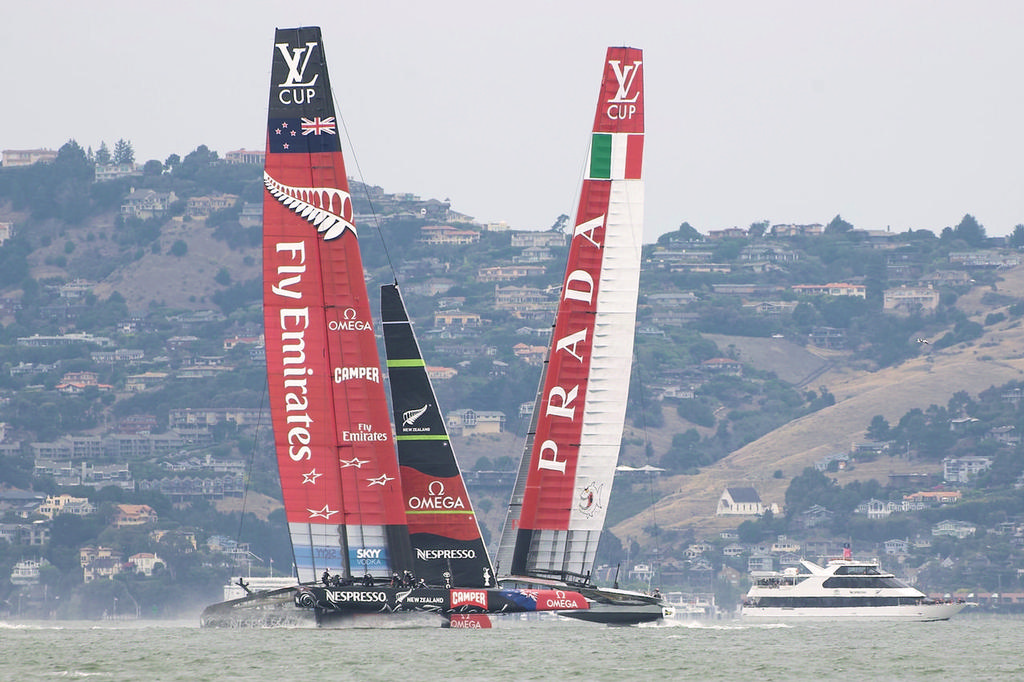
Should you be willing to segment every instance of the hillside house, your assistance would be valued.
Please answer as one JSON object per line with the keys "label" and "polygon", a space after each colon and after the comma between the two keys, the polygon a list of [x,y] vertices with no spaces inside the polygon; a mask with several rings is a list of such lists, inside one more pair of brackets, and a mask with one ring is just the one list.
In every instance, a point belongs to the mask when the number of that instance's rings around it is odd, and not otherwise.
{"label": "hillside house", "polygon": [[[403,285],[403,289],[406,293],[424,296],[431,297],[446,293],[456,284],[455,280],[441,277],[430,277],[422,281],[414,281],[407,284]],[[438,307],[440,309],[445,307],[439,304]],[[464,304],[464,297],[462,301]]]}
{"label": "hillside house", "polygon": [[767,553],[755,552],[748,558],[747,567],[748,573],[763,572],[773,572],[776,568],[776,557]]}
{"label": "hillside house", "polygon": [[444,381],[453,379],[458,375],[458,371],[454,368],[438,366],[426,366],[426,371],[428,378],[433,381]]}
{"label": "hillside house", "polygon": [[265,151],[261,150],[252,150],[238,149],[240,150],[230,151],[225,153],[224,158],[225,163],[230,164],[242,164],[253,165],[263,167],[265,162]]}
{"label": "hillside house", "polygon": [[0,523],[0,539],[11,545],[41,546],[49,543],[51,538],[50,523],[46,521],[37,520],[30,523]]}
{"label": "hillside house", "polygon": [[743,545],[736,543],[730,543],[722,548],[722,554],[726,557],[737,557],[742,555],[746,551]]}
{"label": "hillside house", "polygon": [[732,227],[719,230],[709,230],[707,236],[709,240],[716,241],[726,239],[743,239],[747,237],[747,230],[739,227]]}
{"label": "hillside house", "polygon": [[943,463],[943,470],[944,480],[948,483],[969,483],[981,473],[988,470],[992,465],[992,459],[985,457],[973,456],[954,458],[944,458]]}
{"label": "hillside house", "polygon": [[164,216],[172,204],[179,200],[173,191],[164,193],[148,190],[137,190],[133,189],[123,200],[120,211],[123,216],[144,219]]}
{"label": "hillside house", "polygon": [[556,303],[545,291],[532,287],[509,286],[505,287],[497,286],[494,291],[495,309],[517,312],[540,311],[554,311]]}
{"label": "hillside house", "polygon": [[83,393],[88,387],[93,387],[101,391],[110,391],[114,388],[110,385],[98,383],[98,374],[94,372],[83,371],[79,372],[68,372],[62,378],[61,382],[54,387],[58,392],[68,395],[75,395]]}
{"label": "hillside house", "polygon": [[846,348],[847,339],[845,330],[830,327],[820,326],[815,326],[808,335],[808,340],[810,344],[820,348],[836,350],[842,350]]}
{"label": "hillside house", "polygon": [[477,411],[470,409],[463,409],[450,412],[446,415],[446,423],[450,432],[459,435],[495,434],[503,432],[506,419],[505,414],[499,411]]}
{"label": "hillside house", "polygon": [[834,297],[843,296],[848,296],[866,299],[866,285],[843,283],[827,283],[829,284],[817,285],[812,284],[806,285],[794,285],[790,288],[798,294],[825,295]]}
{"label": "hillside house", "polygon": [[530,345],[523,343],[517,343],[512,349],[515,356],[532,365],[542,365],[547,356],[548,352],[548,346]]}
{"label": "hillside house", "polygon": [[[24,586],[31,585],[35,585],[39,584],[41,561],[33,559],[23,559],[14,564],[10,577],[10,582],[15,585]],[[43,562],[48,563],[44,558]]]}
{"label": "hillside house", "polygon": [[741,362],[728,358],[713,358],[703,361],[700,366],[702,370],[715,374],[738,376],[742,375],[743,366]]}
{"label": "hillside house", "polygon": [[439,328],[460,327],[478,327],[482,325],[483,321],[479,313],[465,312],[457,310],[445,311],[435,313],[434,318],[434,326]]}
{"label": "hillside house", "polygon": [[545,248],[565,246],[566,242],[567,236],[560,232],[513,232],[511,235],[511,246],[515,248],[541,247]]}
{"label": "hillside house", "polygon": [[167,372],[161,372],[150,371],[140,374],[132,375],[125,377],[125,392],[142,392],[148,389],[162,385],[167,379],[169,375]]}
{"label": "hillside house", "polygon": [[238,200],[239,196],[230,194],[215,193],[207,196],[192,197],[187,200],[186,207],[186,215],[193,218],[204,218],[216,211],[232,208]]}
{"label": "hillside house", "polygon": [[[137,363],[145,358],[145,351],[138,349],[119,349],[112,351],[95,351],[90,353],[91,360],[99,364],[133,364]],[[119,331],[122,333],[127,333],[124,328],[119,325]]]}
{"label": "hillside house", "polygon": [[904,511],[902,503],[880,500],[872,498],[867,501],[860,504],[854,510],[855,514],[865,515],[870,519],[879,519],[886,518],[894,512]]}
{"label": "hillside house", "polygon": [[117,504],[113,523],[114,527],[119,528],[139,526],[157,522],[159,516],[149,505]]}
{"label": "hillside house", "polygon": [[831,522],[834,516],[833,512],[823,506],[815,504],[806,510],[801,512],[797,520],[797,525],[804,529],[810,529],[825,525]]}
{"label": "hillside house", "polygon": [[777,554],[783,553],[794,554],[799,554],[801,549],[800,543],[790,540],[786,535],[780,535],[772,545],[770,551]]}
{"label": "hillside house", "polygon": [[465,245],[479,242],[480,236],[479,231],[459,229],[451,226],[436,225],[434,226],[425,226],[420,229],[422,243],[434,245]]}
{"label": "hillside house", "polygon": [[779,224],[771,226],[769,233],[772,237],[816,236],[820,236],[823,232],[824,228],[823,224]]}
{"label": "hillside house", "polygon": [[36,511],[40,514],[51,520],[56,516],[63,514],[71,514],[81,516],[93,513],[95,510],[95,506],[91,504],[87,498],[80,498],[65,494],[60,495],[53,495],[47,496],[46,500],[40,505]]}
{"label": "hillside house", "polygon": [[84,546],[79,549],[80,565],[83,570],[84,582],[90,582],[99,578],[111,578],[123,570],[123,555],[109,547],[100,546],[96,547]]}
{"label": "hillside house", "polygon": [[961,491],[957,490],[953,491],[920,491],[904,496],[905,501],[916,503],[920,502],[929,507],[947,504],[954,504],[959,502],[962,497]]}
{"label": "hillside house", "polygon": [[727,487],[722,493],[718,502],[716,516],[736,515],[745,516],[759,516],[765,511],[765,507],[762,503],[757,491],[751,487]]}
{"label": "hillside house", "polygon": [[504,265],[502,266],[483,267],[478,269],[477,274],[477,281],[484,282],[509,281],[529,277],[543,276],[547,270],[544,266],[536,265]]}
{"label": "hillside house", "polygon": [[898,288],[886,289],[883,294],[883,310],[896,313],[909,314],[920,311],[931,311],[937,308],[940,298],[939,292],[930,285],[923,287],[918,287],[903,285]]}
{"label": "hillside house", "polygon": [[977,529],[974,525],[963,521],[953,520],[945,520],[935,524],[932,528],[932,536],[949,536],[961,539],[974,535]]}
{"label": "hillside house", "polygon": [[2,150],[2,166],[6,168],[15,167],[28,166],[37,163],[48,163],[54,161],[57,157],[57,152],[50,149],[39,148],[35,149],[18,150],[10,149]]}
{"label": "hillside house", "polygon": [[140,177],[143,175],[142,168],[133,163],[114,164],[97,164],[95,167],[95,182],[99,183],[129,177]]}
{"label": "hillside house", "polygon": [[28,337],[17,337],[17,345],[28,347],[55,347],[73,345],[81,343],[93,344],[103,347],[110,347],[114,345],[112,340],[108,337],[94,336],[88,333],[71,333],[54,336],[50,336],[35,334]]}
{"label": "hillside house", "polygon": [[884,552],[888,555],[904,555],[908,553],[909,549],[909,542],[904,539],[891,539],[883,542]]}
{"label": "hillside house", "polygon": [[960,264],[969,267],[991,268],[990,269],[1014,267],[1020,264],[1020,259],[1017,255],[1009,254],[1003,254],[993,251],[970,251],[968,252],[950,252],[948,259],[950,263]]}
{"label": "hillside house", "polygon": [[141,552],[130,556],[127,563],[136,573],[148,576],[152,576],[155,565],[159,563],[162,565],[163,561],[156,553]]}
{"label": "hillside house", "polygon": [[[513,264],[539,263],[554,260],[554,254],[550,249],[542,247],[528,247],[523,249],[521,255],[513,256]],[[544,274],[543,272],[538,274]]]}

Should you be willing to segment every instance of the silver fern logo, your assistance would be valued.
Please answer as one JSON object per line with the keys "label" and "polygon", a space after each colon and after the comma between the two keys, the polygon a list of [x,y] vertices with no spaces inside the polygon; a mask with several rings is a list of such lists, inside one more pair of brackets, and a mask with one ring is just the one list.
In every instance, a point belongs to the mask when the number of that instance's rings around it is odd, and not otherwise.
{"label": "silver fern logo", "polygon": [[348,192],[335,188],[292,187],[279,182],[264,171],[264,183],[267,189],[275,199],[315,227],[325,240],[333,240],[348,230],[355,236],[357,231],[351,220],[351,198]]}
{"label": "silver fern logo", "polygon": [[407,427],[413,425],[419,417],[421,417],[431,405],[426,404],[422,407],[417,409],[407,411],[403,413],[403,426]]}

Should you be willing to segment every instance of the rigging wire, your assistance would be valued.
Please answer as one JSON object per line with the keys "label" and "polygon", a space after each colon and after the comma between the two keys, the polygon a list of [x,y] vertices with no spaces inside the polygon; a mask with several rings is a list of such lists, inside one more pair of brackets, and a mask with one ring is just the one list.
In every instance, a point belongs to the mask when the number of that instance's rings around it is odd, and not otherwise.
{"label": "rigging wire", "polygon": [[[647,479],[650,498],[650,509],[654,531],[653,535],[655,559],[653,563],[658,579],[658,586],[663,588],[661,566],[661,533],[658,525],[656,509],[657,500],[655,496],[654,481],[655,471],[647,471]],[[634,358],[637,371],[637,389],[639,396],[641,415],[641,429],[643,436],[645,459],[649,465],[649,451],[652,447],[648,432],[647,415],[647,403],[642,374],[642,367],[634,349]]]}
{"label": "rigging wire", "polygon": [[384,237],[379,218],[370,193],[366,190],[367,184],[361,170],[358,158],[344,117],[336,97],[332,91],[332,96],[334,103],[335,112],[341,128],[344,132],[345,141],[349,149],[352,160],[355,167],[356,175],[363,189],[365,198],[369,207],[373,223],[372,227],[377,235],[383,249],[387,263],[392,275],[393,282],[397,285],[398,281],[396,272],[387,243]]}
{"label": "rigging wire", "polygon": [[245,480],[243,484],[243,494],[241,512],[238,530],[236,536],[236,541],[241,542],[248,499],[249,487],[252,477],[252,473],[258,446],[260,429],[263,421],[265,401],[269,390],[269,378],[265,378],[264,390],[261,392],[261,396],[253,438],[253,443],[247,466]]}

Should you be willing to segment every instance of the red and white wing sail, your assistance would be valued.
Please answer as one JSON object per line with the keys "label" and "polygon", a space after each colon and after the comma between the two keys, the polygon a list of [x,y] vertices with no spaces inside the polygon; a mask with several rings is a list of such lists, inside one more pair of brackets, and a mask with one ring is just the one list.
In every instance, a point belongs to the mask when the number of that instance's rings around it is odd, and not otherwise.
{"label": "red and white wing sail", "polygon": [[547,368],[536,404],[532,428],[499,548],[499,568],[503,573],[575,580],[585,578],[591,571],[605,517],[622,435],[631,367],[642,241],[643,207],[642,160],[644,136],[643,51],[632,48],[609,48],[594,122],[590,153],[575,222]]}

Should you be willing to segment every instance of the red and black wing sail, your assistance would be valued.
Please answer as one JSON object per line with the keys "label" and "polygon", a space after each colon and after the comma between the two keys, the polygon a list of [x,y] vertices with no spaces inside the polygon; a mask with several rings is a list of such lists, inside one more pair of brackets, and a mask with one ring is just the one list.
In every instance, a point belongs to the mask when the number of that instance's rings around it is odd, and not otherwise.
{"label": "red and black wing sail", "polygon": [[413,551],[415,574],[431,584],[445,584],[445,571],[451,583],[459,587],[494,587],[494,573],[466,487],[449,438],[444,420],[399,289],[396,285],[386,285],[381,289],[381,314],[407,522]]}

